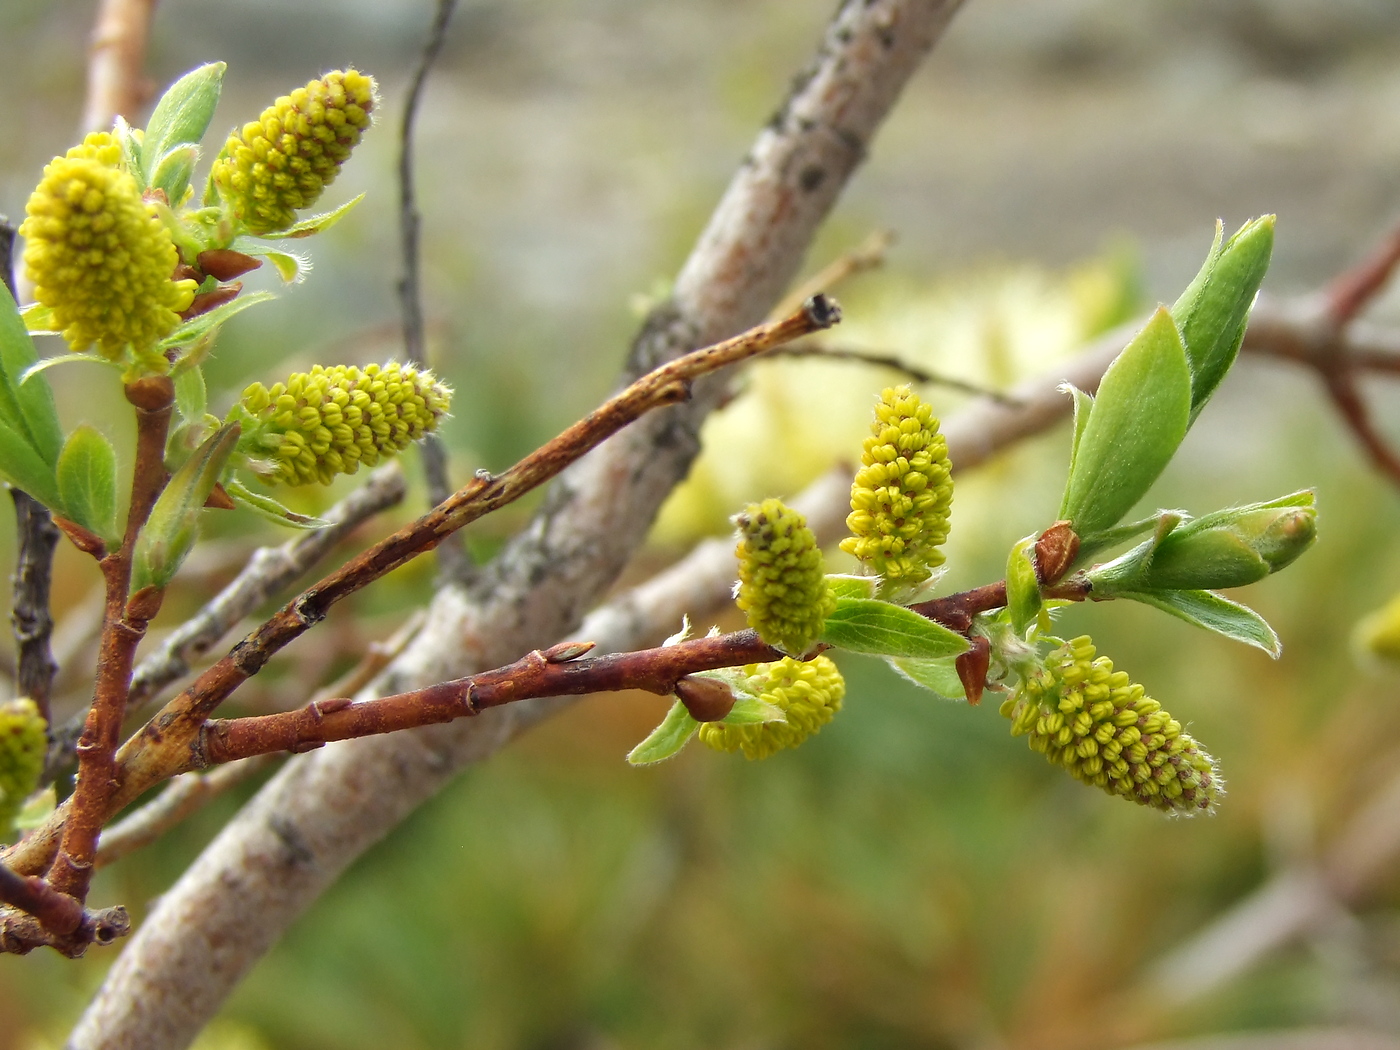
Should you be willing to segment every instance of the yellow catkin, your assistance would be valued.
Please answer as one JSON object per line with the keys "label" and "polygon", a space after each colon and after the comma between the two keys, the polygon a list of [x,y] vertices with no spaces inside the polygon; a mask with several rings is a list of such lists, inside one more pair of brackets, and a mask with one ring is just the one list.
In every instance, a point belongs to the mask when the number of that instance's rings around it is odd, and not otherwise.
{"label": "yellow catkin", "polygon": [[782,749],[796,747],[830,721],[841,708],[845,690],[844,679],[833,661],[822,654],[807,662],[786,658],[776,663],[747,665],[744,669],[750,690],[784,712],[787,721],[737,725],[709,721],[699,727],[699,737],[707,746],[720,751],[742,751],[749,760],[766,758]]}
{"label": "yellow catkin", "polygon": [[43,769],[47,746],[46,724],[33,701],[26,698],[0,704],[0,836],[7,835],[29,794],[33,793]]}
{"label": "yellow catkin", "polygon": [[297,211],[311,207],[335,178],[371,121],[376,88],[374,79],[355,70],[335,70],[276,100],[259,118],[231,135],[210,174],[232,216],[253,234],[272,234],[294,225]]}
{"label": "yellow catkin", "polygon": [[1030,746],[1079,780],[1137,803],[1184,816],[1212,811],[1224,789],[1214,761],[1176,721],[1123,672],[1115,671],[1108,657],[1096,657],[1091,639],[1082,635],[1048,654],[1044,673],[1030,677],[1001,707],[1001,713],[1012,720],[1012,735],[1027,735]]}
{"label": "yellow catkin", "polygon": [[795,657],[805,654],[817,640],[825,620],[836,604],[824,574],[823,557],[803,516],[775,498],[750,505],[733,519],[739,531],[737,553],[740,581],[736,596],[737,606],[746,613],[749,625],[769,644]]}
{"label": "yellow catkin", "polygon": [[938,548],[947,540],[953,488],[946,443],[931,408],[906,386],[885,390],[876,406],[872,434],[864,440],[861,466],[850,490],[852,512],[846,520],[851,534],[840,546],[892,583],[912,585],[926,580],[945,558]]}
{"label": "yellow catkin", "polygon": [[129,351],[150,371],[165,371],[168,366],[151,348],[174,329],[195,294],[195,281],[171,279],[179,260],[170,232],[142,199],[134,178],[118,168],[120,149],[107,133],[96,133],[45,167],[41,182],[28,200],[27,216],[19,231],[26,239],[24,262],[38,302],[53,311],[54,321],[73,351],[95,350],[109,360],[121,360]]}
{"label": "yellow catkin", "polygon": [[269,388],[259,383],[248,387],[230,419],[244,424],[238,450],[267,466],[268,480],[294,485],[316,482],[328,485],[337,474],[354,474],[360,465],[373,466],[381,456],[391,456],[436,428],[439,419],[450,409],[451,390],[429,373],[391,363],[358,368],[353,366],[313,367],[310,373],[297,373]]}

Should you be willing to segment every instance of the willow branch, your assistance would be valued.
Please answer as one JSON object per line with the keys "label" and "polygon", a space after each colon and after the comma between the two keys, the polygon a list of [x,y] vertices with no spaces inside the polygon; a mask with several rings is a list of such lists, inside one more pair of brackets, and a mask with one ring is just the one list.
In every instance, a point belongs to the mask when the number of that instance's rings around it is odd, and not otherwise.
{"label": "willow branch", "polygon": [[118,114],[132,120],[151,93],[144,72],[145,59],[156,0],[101,0],[89,48],[87,92],[82,121],[82,132],[108,130]]}
{"label": "willow branch", "polygon": [[987,398],[1002,404],[1015,405],[1014,401],[1007,395],[976,384],[908,363],[897,354],[852,347],[835,346],[822,342],[806,341],[802,343],[780,349],[775,356],[802,358],[814,358],[871,365],[896,371],[918,383],[938,386],[963,393]]}
{"label": "willow branch", "polygon": [[[470,763],[489,755],[520,730],[559,709],[559,701],[512,704],[488,717],[331,747],[287,762],[172,889],[107,975],[106,984],[69,1040],[74,1050],[169,1050],[185,1044],[213,1013],[242,974],[350,862]],[[956,0],[849,0],[836,12],[814,60],[777,116],[765,125],[675,283],[674,300],[653,314],[635,344],[627,373],[632,376],[698,345],[725,338],[763,318],[790,283],[808,246],[901,90],[959,6]],[[700,426],[725,386],[706,380],[687,404],[649,416],[564,473],[533,520],[469,589],[445,586],[434,596],[424,631],[376,684],[377,692],[395,692],[496,665],[575,632],[583,615],[613,585],[666,496],[694,459]],[[206,945],[219,945],[219,966],[208,967]]]}
{"label": "willow branch", "polygon": [[126,385],[124,392],[136,411],[137,441],[131,497],[121,548],[102,557],[100,564],[106,588],[106,602],[93,701],[77,746],[78,774],[60,847],[48,877],[57,890],[85,902],[101,828],[110,816],[110,801],[118,785],[116,759],[136,648],[160,606],[161,592],[150,587],[128,599],[133,553],[138,535],[167,479],[163,457],[174,404],[174,385],[167,376],[141,378]]}

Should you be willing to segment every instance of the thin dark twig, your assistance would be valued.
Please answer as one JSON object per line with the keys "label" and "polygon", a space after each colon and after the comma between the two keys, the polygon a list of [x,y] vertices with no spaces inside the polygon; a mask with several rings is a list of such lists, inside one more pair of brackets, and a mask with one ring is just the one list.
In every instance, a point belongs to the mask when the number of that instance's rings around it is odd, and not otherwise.
{"label": "thin dark twig", "polygon": [[[402,316],[405,354],[409,364],[422,368],[427,366],[421,283],[421,216],[417,207],[413,164],[414,152],[413,134],[420,101],[428,74],[444,43],[448,25],[456,5],[456,0],[438,0],[435,17],[410,85],[403,118],[399,159],[400,232],[403,273],[398,285]],[[431,505],[441,504],[453,492],[448,465],[446,448],[439,435],[430,433],[421,444],[421,456]],[[453,535],[443,541],[436,552],[443,580],[465,581],[474,567],[460,535]]]}
{"label": "thin dark twig", "polygon": [[812,357],[869,364],[898,371],[918,383],[942,386],[957,391],[987,398],[997,403],[1010,407],[1021,407],[1021,402],[1007,395],[983,386],[907,363],[896,353],[886,353],[851,347],[841,347],[820,343],[802,343],[780,348],[772,356]]}
{"label": "thin dark twig", "polygon": [[[16,645],[16,687],[19,695],[31,697],[46,721],[50,719],[49,698],[58,667],[53,657],[50,644],[54,626],[50,599],[53,559],[60,534],[46,508],[20,489],[10,488],[15,508],[17,533],[16,569],[12,579],[13,587],[11,619]],[[13,298],[17,298],[13,269],[13,251],[17,228],[5,217],[0,215],[0,277]]]}

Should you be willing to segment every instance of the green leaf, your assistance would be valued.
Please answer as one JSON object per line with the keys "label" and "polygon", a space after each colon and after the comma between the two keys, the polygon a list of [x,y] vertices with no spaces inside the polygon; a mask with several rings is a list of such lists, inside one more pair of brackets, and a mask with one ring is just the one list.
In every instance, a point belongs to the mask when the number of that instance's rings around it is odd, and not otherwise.
{"label": "green leaf", "polygon": [[673,704],[660,725],[627,755],[627,761],[634,766],[658,762],[674,756],[698,730],[699,724],[690,715],[683,704],[678,699]]}
{"label": "green leaf", "polygon": [[880,581],[879,577],[836,574],[828,574],[826,578],[832,594],[838,600],[848,598],[873,598]]}
{"label": "green leaf", "polygon": [[64,439],[48,381],[25,384],[22,378],[38,360],[37,351],[9,291],[0,284],[0,420],[28,443],[41,459],[51,467],[56,464]]}
{"label": "green leaf", "polygon": [[953,700],[965,700],[965,691],[956,667],[956,656],[935,659],[886,658],[891,667],[904,678],[944,699]]}
{"label": "green leaf", "polygon": [[252,306],[276,298],[273,293],[261,291],[241,296],[184,322],[157,345],[162,349],[169,349],[191,345],[213,334],[218,327],[237,314]]}
{"label": "green leaf", "polygon": [[1244,336],[1248,315],[1269,265],[1274,238],[1275,216],[1267,215],[1244,224],[1222,247],[1223,226],[1218,223],[1215,239],[1201,270],[1172,308],[1172,315],[1181,333],[1192,372],[1192,421],[1198,414],[1233,364]]}
{"label": "green leaf", "polygon": [[310,271],[310,264],[307,259],[297,254],[272,250],[248,251],[247,254],[261,256],[269,261],[285,284],[299,283]]}
{"label": "green leaf", "polygon": [[323,528],[330,524],[326,520],[294,512],[272,497],[253,492],[236,480],[230,480],[225,483],[225,491],[235,502],[274,523],[287,527],[310,530]]}
{"label": "green leaf", "polygon": [[365,194],[360,194],[331,211],[310,217],[300,221],[282,231],[267,235],[267,239],[298,239],[307,237],[326,231],[343,219],[346,215],[364,199]]}
{"label": "green leaf", "polygon": [[1161,307],[1109,368],[1103,379],[1078,442],[1059,517],[1071,521],[1076,532],[1086,539],[1115,525],[1147,491],[1174,454],[1186,432],[1190,416],[1191,378],[1182,341],[1168,310]]}
{"label": "green leaf", "polygon": [[163,588],[169,583],[196,541],[199,516],[237,442],[240,431],[238,424],[226,424],[207,439],[174,474],[156,502],[138,538],[133,556],[131,590],[133,594],[148,586]]}
{"label": "green leaf", "polygon": [[167,200],[178,206],[185,196],[199,153],[198,147],[191,145],[177,146],[161,157],[150,179],[150,187],[162,190],[166,195]]}
{"label": "green leaf", "polygon": [[63,510],[54,467],[43,460],[26,439],[4,423],[0,421],[0,480],[21,489],[55,513],[62,515]]}
{"label": "green leaf", "polygon": [[967,639],[945,627],[904,607],[878,600],[841,598],[822,628],[820,640],[848,651],[874,655],[924,659],[958,655],[970,648]]}
{"label": "green leaf", "polygon": [[1276,659],[1281,654],[1281,643],[1270,625],[1254,610],[1208,590],[1180,590],[1182,591],[1124,592],[1117,596],[1158,608],[1196,626],[1261,649]]}
{"label": "green leaf", "polygon": [[38,334],[50,334],[58,331],[57,322],[51,308],[38,303],[34,303],[22,309],[20,313],[21,320],[31,335]]}
{"label": "green leaf", "polygon": [[207,392],[201,367],[195,366],[187,368],[175,370],[173,375],[177,408],[182,419],[192,422],[202,421],[207,411]]}
{"label": "green leaf", "polygon": [[[221,93],[222,81],[226,67],[222,61],[201,66],[184,75],[171,85],[157,103],[147,126],[140,156],[141,171],[152,175],[150,184],[155,184],[154,174],[158,161],[180,145],[199,145],[211,121]],[[177,205],[180,201],[172,195],[170,202]]]}
{"label": "green leaf", "polygon": [[786,717],[781,708],[751,696],[738,698],[729,713],[721,722],[729,724],[755,724],[771,722],[786,722]]}
{"label": "green leaf", "polygon": [[1073,434],[1071,448],[1069,474],[1073,475],[1082,438],[1093,408],[1094,398],[1089,394],[1070,384],[1066,384],[1060,389],[1067,390],[1071,394],[1074,402],[1073,409]]}
{"label": "green leaf", "polygon": [[80,425],[68,437],[57,464],[57,482],[64,509],[63,515],[101,537],[110,547],[120,544],[120,535],[116,526],[117,498],[117,471],[116,454],[110,442],[101,432],[88,425]]}
{"label": "green leaf", "polygon": [[[66,353],[40,359],[23,371],[19,378],[20,389],[26,388],[32,380],[51,368],[65,363],[88,363],[102,365],[120,371],[125,367],[120,361],[114,361],[95,353]],[[48,386],[46,380],[42,384]]]}
{"label": "green leaf", "polygon": [[1007,592],[1007,607],[1013,627],[1018,635],[1024,635],[1025,630],[1036,618],[1042,603],[1039,580],[1037,576],[1034,558],[1034,549],[1036,538],[1033,534],[1014,545],[1009,556],[1006,570]]}
{"label": "green leaf", "polygon": [[145,170],[141,162],[141,132],[133,127],[119,114],[114,120],[112,134],[120,148],[122,156],[121,166],[134,177],[143,191],[147,185]]}

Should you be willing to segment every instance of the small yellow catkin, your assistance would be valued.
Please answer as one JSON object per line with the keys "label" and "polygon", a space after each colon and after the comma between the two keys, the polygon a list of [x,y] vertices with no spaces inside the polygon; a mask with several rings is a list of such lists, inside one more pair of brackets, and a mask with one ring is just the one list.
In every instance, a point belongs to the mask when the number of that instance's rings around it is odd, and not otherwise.
{"label": "small yellow catkin", "polygon": [[947,446],[931,407],[914,394],[908,385],[884,390],[876,409],[871,435],[863,442],[862,463],[851,489],[851,513],[845,523],[852,534],[840,546],[892,583],[911,585],[922,583],[945,558],[939,548],[948,537],[953,487]]}
{"label": "small yellow catkin", "polygon": [[33,792],[44,767],[47,745],[46,724],[32,700],[25,698],[0,704],[0,836],[7,835],[28,796]]}
{"label": "small yellow catkin", "polygon": [[370,124],[377,86],[373,78],[353,70],[333,71],[280,98],[258,118],[230,136],[210,175],[234,218],[253,234],[272,234],[294,225],[297,211],[311,207],[332,182]]}
{"label": "small yellow catkin", "polygon": [[391,363],[358,368],[353,366],[313,367],[310,373],[297,373],[269,389],[258,382],[248,387],[230,419],[244,423],[238,450],[258,461],[269,463],[268,480],[294,485],[313,483],[329,484],[337,474],[354,474],[361,465],[374,466],[381,456],[392,456],[437,427],[438,420],[450,409],[451,390],[429,373]]}
{"label": "small yellow catkin", "polygon": [[124,357],[128,348],[148,371],[165,372],[169,364],[151,348],[174,329],[195,295],[195,281],[171,279],[180,258],[168,230],[143,200],[133,177],[119,169],[120,148],[108,133],[95,133],[46,166],[40,183],[28,200],[26,218],[18,231],[26,238],[24,263],[38,302],[52,310],[55,324],[75,353],[93,349],[113,362]]}
{"label": "small yellow catkin", "polygon": [[1027,735],[1031,746],[1080,781],[1147,806],[1182,816],[1211,811],[1225,790],[1213,760],[1178,723],[1123,672],[1114,670],[1110,658],[1096,656],[1091,639],[1082,635],[1048,654],[1044,673],[1027,679],[1001,706],[1001,713],[1012,720],[1012,736]]}
{"label": "small yellow catkin", "polygon": [[786,658],[775,663],[747,665],[744,669],[749,689],[766,702],[783,710],[787,721],[743,724],[708,722],[699,727],[699,737],[707,746],[720,751],[742,751],[750,760],[766,758],[784,748],[795,748],[829,722],[841,708],[846,684],[835,663],[822,654],[807,662]]}
{"label": "small yellow catkin", "polygon": [[774,497],[759,504],[751,504],[733,520],[739,531],[738,557],[740,582],[736,595],[736,603],[746,614],[748,622],[764,641],[790,655],[801,656],[818,640],[823,624],[836,605],[824,573],[823,557],[803,516]]}

